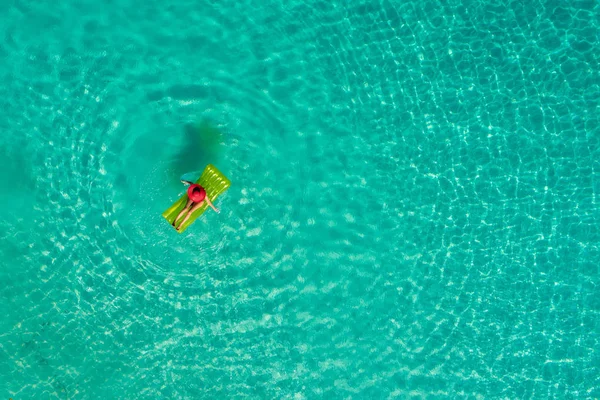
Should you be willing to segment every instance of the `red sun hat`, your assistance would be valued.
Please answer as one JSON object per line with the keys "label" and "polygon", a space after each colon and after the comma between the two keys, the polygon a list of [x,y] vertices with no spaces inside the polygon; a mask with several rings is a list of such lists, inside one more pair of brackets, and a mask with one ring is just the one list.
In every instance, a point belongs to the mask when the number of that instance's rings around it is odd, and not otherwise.
{"label": "red sun hat", "polygon": [[201,186],[197,184],[193,184],[188,187],[187,193],[188,197],[194,202],[198,203],[204,200],[206,196],[206,192],[205,189]]}

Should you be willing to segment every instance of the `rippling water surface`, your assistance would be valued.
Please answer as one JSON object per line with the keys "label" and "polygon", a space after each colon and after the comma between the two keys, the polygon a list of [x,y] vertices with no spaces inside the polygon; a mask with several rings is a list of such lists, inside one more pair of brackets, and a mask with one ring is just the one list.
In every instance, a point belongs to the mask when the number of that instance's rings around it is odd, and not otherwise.
{"label": "rippling water surface", "polygon": [[[7,0],[0,5],[0,238],[0,397],[17,399],[383,398],[600,398],[600,262],[599,201],[600,7],[596,1],[296,1],[61,1]],[[217,202],[222,214],[208,213],[180,236],[159,215],[184,191],[179,175],[201,169],[212,161],[232,180],[232,188]],[[222,145],[208,144],[206,131],[221,132]]]}

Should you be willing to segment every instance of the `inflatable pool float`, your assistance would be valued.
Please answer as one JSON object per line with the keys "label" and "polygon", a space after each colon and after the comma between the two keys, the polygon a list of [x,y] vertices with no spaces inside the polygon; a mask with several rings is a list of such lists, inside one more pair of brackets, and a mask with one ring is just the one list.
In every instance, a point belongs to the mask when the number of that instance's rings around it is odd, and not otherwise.
{"label": "inflatable pool float", "polygon": [[[196,183],[202,186],[206,191],[207,197],[214,203],[217,198],[229,188],[231,183],[229,179],[224,175],[213,165],[209,164],[205,169]],[[162,214],[165,219],[171,224],[186,204],[188,199],[187,193],[165,210]],[[204,213],[209,206],[208,206],[207,202],[203,202],[202,206],[194,212],[186,222],[180,226],[180,229],[176,232],[181,233],[187,229],[196,219]]]}

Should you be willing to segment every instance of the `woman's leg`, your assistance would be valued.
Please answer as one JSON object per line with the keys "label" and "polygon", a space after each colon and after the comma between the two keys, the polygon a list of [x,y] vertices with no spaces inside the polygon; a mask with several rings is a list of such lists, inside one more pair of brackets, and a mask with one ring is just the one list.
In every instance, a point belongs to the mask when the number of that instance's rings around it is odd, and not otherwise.
{"label": "woman's leg", "polygon": [[203,205],[204,201],[202,201],[198,203],[194,203],[194,204],[188,212],[186,216],[183,220],[176,228],[178,230],[190,217],[193,213],[195,211],[201,207]]}
{"label": "woman's leg", "polygon": [[191,207],[192,203],[193,203],[191,199],[188,198],[185,207],[182,209],[173,222],[172,225],[175,226],[176,222],[181,216],[182,214],[186,212],[189,207]]}

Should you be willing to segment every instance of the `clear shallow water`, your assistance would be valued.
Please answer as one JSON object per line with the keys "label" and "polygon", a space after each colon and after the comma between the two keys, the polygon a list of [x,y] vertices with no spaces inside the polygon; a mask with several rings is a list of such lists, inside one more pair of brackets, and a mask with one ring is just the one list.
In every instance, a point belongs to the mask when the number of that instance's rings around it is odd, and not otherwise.
{"label": "clear shallow water", "polygon": [[[340,2],[223,2],[218,6],[181,1],[176,5],[118,0],[110,2],[59,2],[50,6],[28,1],[11,1],[0,4],[1,148],[0,189],[0,290],[3,317],[0,322],[0,392],[14,398],[339,398],[600,398],[599,313],[599,144],[599,5],[584,0],[569,8],[556,2],[524,4],[517,2],[358,2],[350,7]],[[178,180],[182,173],[199,169],[214,158],[234,184],[219,202],[222,214],[208,214],[184,235],[176,235],[159,215],[184,189]],[[223,133],[224,148],[219,154],[190,151],[189,125],[206,118]]]}

